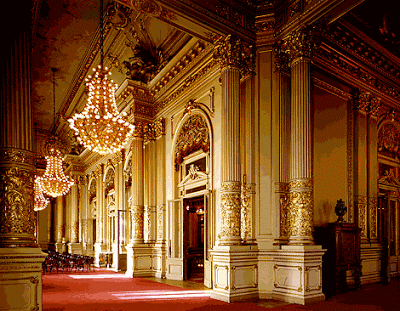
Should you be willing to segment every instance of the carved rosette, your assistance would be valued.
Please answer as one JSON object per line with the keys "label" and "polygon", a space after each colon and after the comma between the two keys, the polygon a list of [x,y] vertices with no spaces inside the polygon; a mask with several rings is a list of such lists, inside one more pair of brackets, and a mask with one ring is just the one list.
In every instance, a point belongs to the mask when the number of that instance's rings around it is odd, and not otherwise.
{"label": "carved rosette", "polygon": [[236,68],[240,70],[242,76],[255,72],[255,49],[252,45],[242,42],[240,39],[233,35],[230,34],[224,38],[218,38],[214,43],[215,47],[215,51],[213,56],[220,64],[221,68]]}
{"label": "carved rosette", "polygon": [[361,237],[367,238],[367,197],[363,196],[356,196],[355,199],[355,208],[358,212],[358,225],[361,229]]}
{"label": "carved rosette", "polygon": [[371,96],[370,92],[362,91],[355,90],[352,95],[353,97],[354,110],[358,110],[373,116],[377,118],[381,104],[380,101],[381,99],[377,97]]}
{"label": "carved rosette", "polygon": [[22,169],[18,167],[13,167],[9,168],[0,168],[0,247],[37,247],[33,233],[34,235],[35,214],[33,213],[34,183],[34,171]]}
{"label": "carved rosette", "polygon": [[143,236],[144,222],[144,207],[142,206],[131,206],[130,210],[131,214],[132,224],[132,241],[133,243],[138,242],[143,242],[144,234]]}
{"label": "carved rosette", "polygon": [[313,233],[313,183],[311,179],[296,179],[289,182],[289,209],[288,213],[289,227],[289,244],[298,244],[300,245],[313,244],[312,231]]}

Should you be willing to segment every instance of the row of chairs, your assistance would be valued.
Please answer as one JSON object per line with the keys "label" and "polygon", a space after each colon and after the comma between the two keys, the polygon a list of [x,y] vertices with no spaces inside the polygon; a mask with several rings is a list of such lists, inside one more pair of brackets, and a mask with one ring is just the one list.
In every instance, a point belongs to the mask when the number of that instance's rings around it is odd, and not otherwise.
{"label": "row of chairs", "polygon": [[74,254],[53,252],[54,251],[49,251],[48,255],[42,265],[43,274],[50,273],[69,272],[89,271],[93,269],[94,258],[87,256]]}

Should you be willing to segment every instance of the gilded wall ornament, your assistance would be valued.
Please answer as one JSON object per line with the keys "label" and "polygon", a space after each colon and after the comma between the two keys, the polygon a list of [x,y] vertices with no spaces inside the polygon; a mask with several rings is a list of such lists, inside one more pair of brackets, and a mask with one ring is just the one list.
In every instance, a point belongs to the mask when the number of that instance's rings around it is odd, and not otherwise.
{"label": "gilded wall ornament", "polygon": [[131,22],[130,17],[131,13],[132,15],[132,10],[125,5],[123,5],[115,1],[110,1],[106,8],[106,10],[107,22],[111,24],[115,29],[122,30],[126,28],[130,23]]}
{"label": "gilded wall ornament", "polygon": [[290,210],[290,201],[289,194],[287,193],[282,193],[279,195],[280,213],[280,236],[283,237],[287,237],[289,232],[289,218],[288,214]]}
{"label": "gilded wall ornament", "polygon": [[163,233],[164,227],[163,223],[164,215],[164,207],[163,205],[159,205],[158,207],[157,205],[157,239],[158,241],[162,241],[163,239]]}
{"label": "gilded wall ornament", "polygon": [[373,238],[377,238],[377,206],[378,206],[377,202],[377,198],[373,197],[371,197],[370,199],[369,197],[369,202],[370,220],[370,237]]}
{"label": "gilded wall ornament", "polygon": [[34,175],[32,171],[24,170],[17,167],[13,167],[11,168],[0,168],[0,225],[1,223],[0,233],[26,233],[33,234],[34,230],[34,222],[33,203],[34,189],[33,185],[34,179]]}
{"label": "gilded wall ornament", "polygon": [[217,237],[220,239],[225,238],[229,239],[230,238],[240,237],[240,227],[241,205],[241,200],[240,193],[221,193],[221,230]]}
{"label": "gilded wall ornament", "polygon": [[210,141],[209,130],[206,122],[204,118],[200,115],[195,114],[189,117],[183,125],[180,132],[176,143],[175,150],[175,170],[178,170],[180,165],[185,157],[196,151],[201,150],[208,152],[210,148]]}
{"label": "gilded wall ornament", "polygon": [[144,236],[143,232],[144,226],[144,207],[142,206],[130,206],[131,217],[132,223],[132,239],[135,240],[143,240]]}
{"label": "gilded wall ornament", "polygon": [[161,137],[165,135],[165,120],[166,119],[162,118],[157,120],[153,123],[153,126],[155,134],[156,139]]}
{"label": "gilded wall ornament", "polygon": [[361,237],[367,237],[367,197],[363,196],[355,196],[355,207],[358,211],[358,225],[361,229]]}
{"label": "gilded wall ornament", "polygon": [[249,195],[250,190],[245,181],[244,181],[242,185],[241,194],[241,237],[243,241],[250,240],[251,238],[251,229],[252,211],[251,198],[250,193]]}
{"label": "gilded wall ornament", "polygon": [[2,148],[0,151],[0,163],[2,162],[15,163],[19,163],[27,165],[32,166],[35,164],[35,157],[32,152],[29,152],[25,150],[12,148]]}

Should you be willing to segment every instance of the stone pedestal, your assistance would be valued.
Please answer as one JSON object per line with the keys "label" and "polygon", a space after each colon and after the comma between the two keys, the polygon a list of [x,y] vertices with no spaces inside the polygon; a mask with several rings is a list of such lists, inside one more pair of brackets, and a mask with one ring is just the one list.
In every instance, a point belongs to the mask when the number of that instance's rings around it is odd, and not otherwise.
{"label": "stone pedestal", "polygon": [[211,252],[213,260],[212,264],[213,274],[213,290],[210,297],[227,302],[232,302],[246,300],[258,299],[258,258],[257,260],[258,248],[254,245],[221,245],[215,247]]}
{"label": "stone pedestal", "polygon": [[283,245],[280,250],[276,250],[274,259],[273,280],[274,285],[273,294],[273,298],[291,303],[304,304],[317,301],[324,300],[325,296],[322,292],[322,257],[326,250],[322,249],[320,245]]}
{"label": "stone pedestal", "polygon": [[127,269],[125,274],[131,277],[135,277],[152,276],[154,275],[153,270],[153,248],[146,244],[128,244],[127,249]]}
{"label": "stone pedestal", "polygon": [[42,310],[42,264],[47,254],[41,252],[41,248],[0,248],[0,310]]}
{"label": "stone pedestal", "polygon": [[166,257],[167,251],[166,244],[164,243],[157,243],[155,244],[154,255],[154,262],[153,266],[155,270],[155,277],[160,278],[166,278]]}

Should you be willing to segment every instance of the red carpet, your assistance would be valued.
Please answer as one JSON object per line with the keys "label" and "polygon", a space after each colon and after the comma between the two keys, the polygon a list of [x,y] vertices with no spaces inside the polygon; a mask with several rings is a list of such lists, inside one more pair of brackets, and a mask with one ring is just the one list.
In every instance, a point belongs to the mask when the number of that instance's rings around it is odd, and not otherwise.
{"label": "red carpet", "polygon": [[55,311],[63,310],[67,311],[88,310],[114,311],[137,310],[171,310],[175,311],[186,310],[202,310],[235,311],[252,310],[265,311],[266,309],[250,303],[240,303],[230,304],[209,298],[209,292],[205,292],[197,290],[189,290],[156,282],[150,280],[138,278],[127,278],[122,274],[111,273],[103,274],[99,274],[78,273],[73,275],[63,274],[43,275],[43,310],[48,311],[52,310]]}
{"label": "red carpet", "polygon": [[379,284],[366,285],[360,290],[336,295],[324,301],[309,304],[305,306],[292,304],[283,305],[261,301],[257,303],[234,303],[230,304],[209,298],[209,291],[190,290],[140,278],[127,278],[122,274],[97,269],[97,273],[53,274],[43,276],[43,311],[71,311],[86,310],[109,311],[146,310],[166,310],[177,311],[192,310],[243,311],[264,311],[268,310],[283,311],[311,310],[318,311],[363,311],[400,310],[400,301],[396,299],[400,296],[400,279],[392,279],[390,284],[386,286]]}

